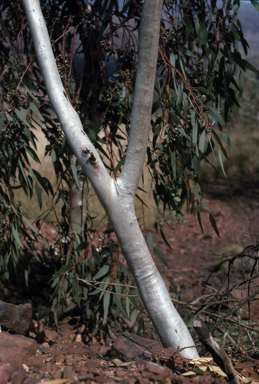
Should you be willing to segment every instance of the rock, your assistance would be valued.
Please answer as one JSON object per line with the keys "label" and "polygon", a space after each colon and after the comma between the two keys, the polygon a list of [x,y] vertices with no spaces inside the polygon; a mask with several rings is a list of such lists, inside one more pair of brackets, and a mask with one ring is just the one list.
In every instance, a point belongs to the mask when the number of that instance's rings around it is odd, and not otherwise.
{"label": "rock", "polygon": [[8,380],[11,375],[11,374],[14,369],[14,365],[12,363],[8,362],[2,362],[4,363],[0,363],[0,384],[6,384]]}
{"label": "rock", "polygon": [[66,369],[65,369],[63,374],[63,378],[68,379],[72,381],[76,381],[78,380],[78,376],[75,372],[75,370],[71,367],[66,367]]}
{"label": "rock", "polygon": [[166,378],[170,376],[169,375],[173,372],[169,369],[170,368],[164,367],[156,363],[151,362],[147,362],[144,367],[144,369],[142,372],[142,376],[143,378],[147,378],[156,382],[161,382],[165,383]]}
{"label": "rock", "polygon": [[25,370],[21,367],[16,367],[14,371],[12,373],[10,378],[8,379],[10,380],[12,384],[21,384],[23,383],[25,378],[29,376],[28,375]]}
{"label": "rock", "polygon": [[54,341],[58,339],[59,337],[58,333],[55,331],[49,330],[51,329],[48,329],[44,330],[45,335],[44,340],[44,341],[49,343],[51,346],[54,342]]}
{"label": "rock", "polygon": [[139,359],[148,360],[155,355],[159,355],[162,359],[167,361],[172,360],[173,364],[173,355],[177,352],[170,348],[164,348],[160,342],[146,338],[140,337],[134,334],[124,332],[119,336],[113,344],[111,352],[113,358],[117,358],[126,361],[138,360]]}
{"label": "rock", "polygon": [[32,315],[32,307],[29,303],[17,306],[12,304],[0,301],[0,325],[5,327],[9,330],[18,334],[25,334],[29,329],[31,321]]}
{"label": "rock", "polygon": [[25,378],[28,376],[26,372],[22,367],[18,367],[14,364],[10,362],[2,362],[4,363],[0,363],[0,384],[7,384],[5,383],[10,382],[13,384],[22,384]]}
{"label": "rock", "polygon": [[17,335],[12,335],[5,332],[0,332],[0,362],[10,361],[14,363],[22,363],[27,361],[30,356],[34,356],[37,350],[38,344],[33,340],[23,336]]}
{"label": "rock", "polygon": [[42,371],[44,366],[43,357],[39,356],[30,356],[26,361],[26,365],[31,368],[35,371],[42,369]]}

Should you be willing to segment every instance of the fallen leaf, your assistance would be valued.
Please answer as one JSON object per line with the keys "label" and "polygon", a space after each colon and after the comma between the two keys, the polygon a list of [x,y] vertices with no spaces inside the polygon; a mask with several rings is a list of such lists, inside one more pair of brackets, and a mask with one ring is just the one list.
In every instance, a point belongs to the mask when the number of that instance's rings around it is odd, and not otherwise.
{"label": "fallen leaf", "polygon": [[207,357],[201,358],[200,357],[192,359],[190,362],[187,363],[190,365],[196,365],[197,363],[200,364],[208,363],[212,361],[214,359],[211,357]]}
{"label": "fallen leaf", "polygon": [[207,370],[207,366],[202,366],[192,371],[189,371],[182,374],[182,376],[184,376],[195,375],[200,374],[206,371]]}
{"label": "fallen leaf", "polygon": [[227,376],[220,367],[213,365],[209,365],[208,367],[210,371],[218,374],[224,377],[228,377]]}

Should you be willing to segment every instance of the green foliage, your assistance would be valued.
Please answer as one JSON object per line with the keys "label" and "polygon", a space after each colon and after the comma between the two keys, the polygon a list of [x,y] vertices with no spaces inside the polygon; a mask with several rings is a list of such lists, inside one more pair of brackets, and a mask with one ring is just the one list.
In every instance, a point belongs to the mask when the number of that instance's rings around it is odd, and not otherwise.
{"label": "green foliage", "polygon": [[[56,264],[56,271],[51,280],[54,317],[56,322],[58,322],[60,308],[63,308],[63,314],[78,306],[83,306],[85,313],[87,319],[91,320],[95,328],[95,333],[100,328],[105,329],[107,332],[111,323],[114,322],[119,326],[118,317],[120,313],[129,318],[132,316],[132,311],[137,314],[142,312],[142,305],[138,296],[137,288],[130,286],[131,282],[131,277],[128,270],[120,259],[120,250],[117,242],[112,239],[109,229],[104,231],[101,237],[92,226],[92,222],[89,216],[85,228],[79,233],[73,234],[70,236],[64,236],[67,232],[67,225],[65,219],[61,224],[59,228],[60,237],[55,244],[52,244],[50,248],[53,255],[58,261]],[[97,243],[97,248],[93,243]]]}
{"label": "green foliage", "polygon": [[[202,1],[180,1],[174,2],[167,2],[165,8],[165,20],[162,24],[161,43],[161,48],[158,62],[160,79],[157,83],[157,91],[160,96],[161,113],[152,123],[153,138],[148,149],[148,165],[154,181],[154,187],[153,192],[156,203],[162,202],[164,210],[168,208],[174,218],[181,220],[181,208],[186,201],[192,212],[197,213],[199,223],[201,224],[201,217],[198,211],[207,211],[212,225],[218,235],[216,223],[207,207],[202,202],[202,194],[198,181],[200,165],[203,160],[209,163],[208,156],[216,151],[224,174],[223,156],[228,159],[228,155],[223,143],[233,149],[233,145],[227,134],[222,131],[224,123],[232,117],[236,117],[236,109],[239,105],[236,94],[242,92],[243,86],[243,77],[239,74],[249,66],[246,60],[242,59],[238,50],[238,42],[242,44],[244,51],[247,52],[248,44],[243,36],[242,28],[237,16],[239,1],[234,1],[233,6],[229,3],[224,3],[220,6],[216,6],[216,2],[211,2],[210,6]],[[159,107],[156,101],[155,108]],[[253,67],[254,72],[258,71]]]}
{"label": "green foliage", "polygon": [[[0,69],[2,98],[0,108],[0,238],[1,242],[0,271],[7,280],[11,262],[16,272],[22,270],[29,285],[30,259],[35,257],[53,271],[52,285],[52,305],[56,323],[60,314],[84,303],[87,316],[92,319],[95,327],[106,327],[122,313],[134,323],[142,306],[135,289],[128,287],[131,283],[130,275],[121,258],[119,246],[108,223],[102,229],[93,227],[93,218],[88,214],[82,228],[71,229],[71,199],[73,188],[78,188],[80,172],[58,121],[53,114],[39,70],[33,55],[31,38],[25,23],[21,2],[1,2],[0,11],[5,17],[1,22]],[[224,122],[236,114],[238,103],[236,94],[243,91],[243,79],[240,71],[248,69],[256,71],[238,52],[238,41],[246,53],[248,45],[237,17],[239,1],[225,2],[218,8],[214,0],[207,6],[203,0],[169,2],[164,2],[157,72],[158,76],[155,88],[158,97],[153,106],[152,132],[147,150],[147,165],[152,176],[154,199],[157,205],[169,210],[174,219],[183,221],[182,208],[185,202],[196,216],[202,229],[201,212],[208,212],[213,229],[218,233],[214,217],[204,201],[198,179],[200,164],[203,160],[209,162],[208,155],[217,151],[223,169],[222,153],[227,159],[225,144],[233,149],[230,139],[223,129]],[[59,71],[69,99],[80,116],[84,129],[100,153],[110,174],[116,177],[122,169],[126,155],[136,73],[138,47],[134,32],[138,31],[142,2],[127,1],[121,10],[118,2],[98,1],[90,5],[87,1],[73,2],[41,1]],[[14,191],[21,187],[30,197],[35,194],[41,207],[45,192],[52,197],[52,206],[36,223],[36,227],[22,214],[22,202],[16,201]],[[35,127],[42,130],[48,141],[45,153],[52,161],[58,187],[54,191],[50,181],[30,166],[30,158],[38,163]],[[48,254],[43,256],[36,249],[42,220],[47,220],[50,209],[57,218],[57,240],[52,244],[47,244]],[[163,253],[153,245],[151,236],[146,239],[158,258],[167,266]],[[62,201],[61,218],[57,211],[57,203]],[[157,227],[164,241],[169,245],[161,228]],[[114,65],[114,73],[109,73],[109,61]]]}

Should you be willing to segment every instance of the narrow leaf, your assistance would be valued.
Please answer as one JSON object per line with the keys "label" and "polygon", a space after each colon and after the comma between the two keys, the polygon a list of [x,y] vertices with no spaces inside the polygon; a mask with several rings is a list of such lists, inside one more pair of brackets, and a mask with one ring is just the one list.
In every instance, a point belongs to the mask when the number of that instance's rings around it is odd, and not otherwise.
{"label": "narrow leaf", "polygon": [[225,173],[224,166],[223,164],[221,152],[220,147],[218,150],[219,159],[223,173],[225,177],[227,177]]}
{"label": "narrow leaf", "polygon": [[179,60],[182,73],[185,79],[186,80],[187,80],[187,76],[185,70],[185,69],[184,63],[181,57]]}
{"label": "narrow leaf", "polygon": [[197,216],[198,220],[202,233],[204,233],[203,229],[202,224],[200,213],[200,211],[197,211]]}
{"label": "narrow leaf", "polygon": [[[170,56],[170,61],[173,66],[174,68],[175,66],[175,56],[172,52]],[[175,70],[176,69],[172,68],[172,73],[174,77]]]}
{"label": "narrow leaf", "polygon": [[199,149],[203,154],[204,152],[205,146],[206,130],[204,129],[200,137],[199,144]]}
{"label": "narrow leaf", "polygon": [[118,171],[119,171],[121,167],[124,163],[125,162],[125,158],[126,156],[124,155],[119,162],[115,168],[113,172],[114,172],[115,175]]}
{"label": "narrow leaf", "polygon": [[181,123],[179,119],[176,115],[172,113],[171,116],[172,119],[174,123],[178,124],[176,125],[181,125]]}
{"label": "narrow leaf", "polygon": [[110,299],[111,294],[109,292],[105,292],[103,300],[104,315],[103,319],[104,323],[106,323],[108,312],[109,311]]}
{"label": "narrow leaf", "polygon": [[153,250],[155,255],[162,261],[164,265],[168,267],[168,265],[165,259],[163,254],[158,248],[154,247]]}
{"label": "narrow leaf", "polygon": [[22,108],[21,110],[16,108],[15,107],[15,112],[17,116],[24,124],[30,128],[30,124],[27,121],[24,115],[23,110]]}
{"label": "narrow leaf", "polygon": [[198,123],[196,122],[193,129],[192,135],[193,143],[196,144],[198,139]]}
{"label": "narrow leaf", "polygon": [[12,226],[12,232],[17,243],[20,247],[24,248],[19,237],[19,236],[17,228],[17,224],[15,223],[13,223]]}
{"label": "narrow leaf", "polygon": [[102,277],[107,274],[109,270],[109,266],[108,265],[104,265],[97,273],[94,277],[96,279],[100,278],[101,277]]}
{"label": "narrow leaf", "polygon": [[221,133],[221,136],[222,138],[231,149],[235,150],[235,149],[227,133]]}
{"label": "narrow leaf", "polygon": [[2,130],[5,117],[5,113],[3,111],[0,117],[0,135],[2,131]]}
{"label": "narrow leaf", "polygon": [[30,104],[30,108],[32,111],[34,113],[39,117],[41,121],[45,121],[44,120],[37,107],[34,103],[31,102]]}
{"label": "narrow leaf", "polygon": [[199,27],[199,32],[198,36],[199,36],[198,38],[201,45],[206,45],[208,40],[208,32],[206,26],[203,24],[202,23]]}
{"label": "narrow leaf", "polygon": [[245,68],[253,72],[258,75],[259,75],[259,71],[251,64],[247,61],[246,60],[242,60],[242,64],[243,63]]}
{"label": "narrow leaf", "polygon": [[28,226],[37,234],[39,234],[38,230],[36,230],[36,229],[30,222],[27,218],[23,216],[23,219]]}
{"label": "narrow leaf", "polygon": [[196,58],[196,56],[190,51],[185,47],[181,46],[179,49],[180,52],[185,55],[193,58]]}
{"label": "narrow leaf", "polygon": [[215,131],[216,130],[212,130],[212,132],[216,140],[220,146],[221,149],[223,153],[227,160],[229,160],[228,157],[227,153],[224,147],[223,146],[221,141],[219,137]]}
{"label": "narrow leaf", "polygon": [[39,185],[37,184],[39,183],[35,183],[35,189],[37,196],[40,209],[41,207],[42,209],[42,191]]}
{"label": "narrow leaf", "polygon": [[209,217],[211,224],[214,230],[218,236],[219,237],[220,237],[219,233],[215,219],[211,213],[209,216]]}
{"label": "narrow leaf", "polygon": [[163,239],[167,246],[171,249],[172,249],[166,238],[162,229],[160,227],[160,232]]}
{"label": "narrow leaf", "polygon": [[85,241],[81,242],[76,248],[76,249],[74,250],[78,252],[83,250],[87,248],[89,244],[88,242],[83,242]]}
{"label": "narrow leaf", "polygon": [[78,177],[77,172],[77,168],[75,163],[73,161],[71,167],[71,168],[74,180],[78,189],[79,189]]}
{"label": "narrow leaf", "polygon": [[67,271],[71,269],[73,265],[71,264],[67,265],[65,265],[61,266],[61,267],[58,272],[60,274],[66,273]]}
{"label": "narrow leaf", "polygon": [[54,149],[52,147],[51,154],[52,162],[54,163],[57,159],[56,153]]}
{"label": "narrow leaf", "polygon": [[154,246],[152,236],[150,233],[147,237],[147,243],[150,247],[154,248]]}
{"label": "narrow leaf", "polygon": [[160,105],[160,100],[158,100],[154,102],[152,108],[152,115],[154,113],[159,109]]}
{"label": "narrow leaf", "polygon": [[210,116],[220,124],[223,125],[225,124],[223,119],[222,118],[219,114],[216,108],[210,107],[208,107],[208,112]]}

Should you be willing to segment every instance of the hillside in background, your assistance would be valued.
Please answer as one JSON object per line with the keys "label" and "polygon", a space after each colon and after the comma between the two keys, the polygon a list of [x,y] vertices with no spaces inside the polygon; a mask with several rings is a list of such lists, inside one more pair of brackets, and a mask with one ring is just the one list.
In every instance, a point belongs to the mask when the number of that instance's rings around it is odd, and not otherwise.
{"label": "hillside in background", "polygon": [[[244,35],[249,44],[250,48],[249,52],[247,57],[250,59],[259,56],[259,12],[255,8],[250,2],[242,1],[240,6],[239,15],[239,19],[243,28]],[[240,46],[240,51],[243,56],[244,51]]]}

